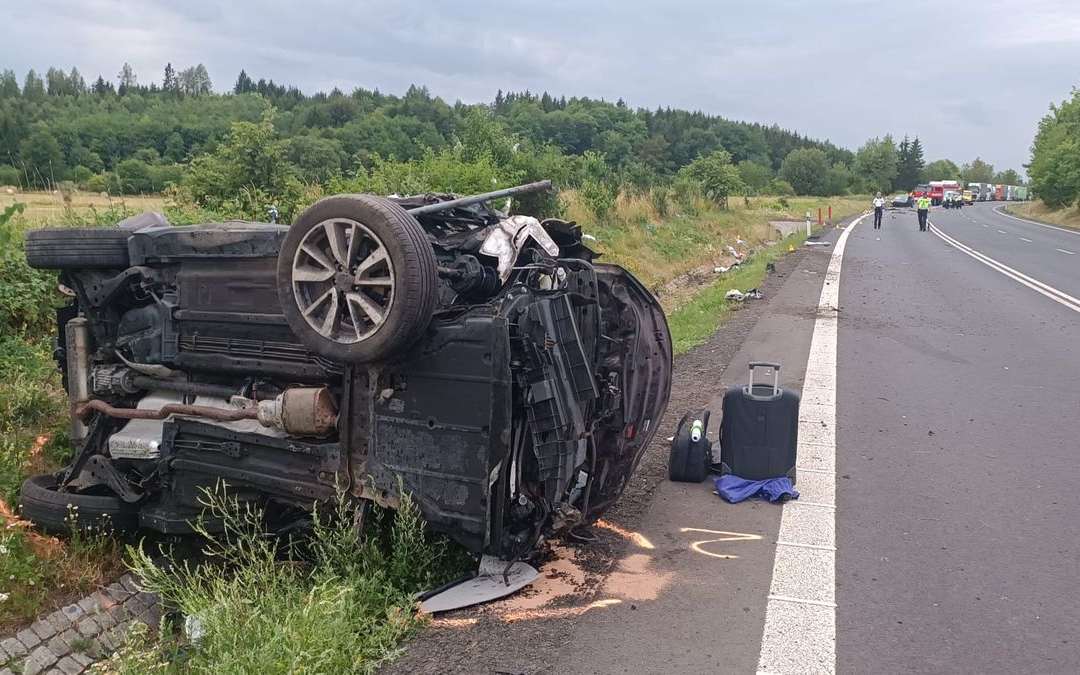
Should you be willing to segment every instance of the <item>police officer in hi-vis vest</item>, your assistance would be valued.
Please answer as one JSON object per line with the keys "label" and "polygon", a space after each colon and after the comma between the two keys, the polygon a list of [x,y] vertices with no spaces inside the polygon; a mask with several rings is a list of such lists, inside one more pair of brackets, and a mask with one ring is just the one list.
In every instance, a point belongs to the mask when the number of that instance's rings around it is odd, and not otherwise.
{"label": "police officer in hi-vis vest", "polygon": [[927,196],[923,195],[918,198],[917,203],[917,210],[919,226],[920,231],[928,231],[928,213],[931,202]]}

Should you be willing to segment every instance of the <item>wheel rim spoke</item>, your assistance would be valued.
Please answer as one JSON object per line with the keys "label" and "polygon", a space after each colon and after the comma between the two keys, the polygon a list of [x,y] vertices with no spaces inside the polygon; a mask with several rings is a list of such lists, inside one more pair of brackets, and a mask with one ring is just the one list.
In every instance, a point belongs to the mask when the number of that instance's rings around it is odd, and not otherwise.
{"label": "wheel rim spoke", "polygon": [[[334,265],[326,256],[324,252],[320,250],[310,243],[305,243],[301,249],[308,257],[315,261],[332,275],[335,269]],[[297,265],[294,265],[294,270],[296,269]]]}
{"label": "wheel rim spoke", "polygon": [[333,270],[320,269],[310,266],[294,267],[293,276],[294,281],[303,282],[324,282],[330,280],[334,275]]}
{"label": "wheel rim spoke", "polygon": [[344,233],[335,220],[324,223],[323,228],[333,256],[339,265],[343,268],[348,265],[348,250],[349,246],[345,241]]}
{"label": "wheel rim spoke", "polygon": [[339,293],[335,290],[331,289],[330,294],[330,306],[323,320],[319,329],[320,334],[333,340],[333,337],[335,324],[337,323],[339,307]]}
{"label": "wheel rim spoke", "polygon": [[355,285],[360,286],[387,287],[393,287],[393,280],[389,277],[371,277],[373,278],[357,279],[355,281]]}
{"label": "wheel rim spoke", "polygon": [[335,293],[335,289],[331,288],[326,291],[309,304],[307,307],[302,309],[302,313],[307,317],[309,317],[330,297]]}
{"label": "wheel rim spoke", "polygon": [[346,299],[350,306],[356,306],[364,312],[364,313],[376,326],[381,324],[384,320],[384,314],[382,309],[362,293],[346,293]]}
{"label": "wheel rim spoke", "polygon": [[387,254],[385,248],[381,246],[371,252],[356,268],[355,276],[357,280],[362,279],[365,273],[379,263],[387,260]]}
{"label": "wheel rim spoke", "polygon": [[361,332],[361,328],[362,322],[361,317],[357,315],[357,305],[351,300],[349,296],[354,294],[346,294],[345,298],[347,308],[353,324],[355,336],[358,341],[363,339],[364,333]]}

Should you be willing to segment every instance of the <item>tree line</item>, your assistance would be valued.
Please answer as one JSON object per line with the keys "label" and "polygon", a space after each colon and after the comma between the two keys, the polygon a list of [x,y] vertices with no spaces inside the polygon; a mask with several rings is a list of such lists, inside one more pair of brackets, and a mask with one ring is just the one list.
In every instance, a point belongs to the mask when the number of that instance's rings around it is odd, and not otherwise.
{"label": "tree line", "polygon": [[1042,201],[1052,208],[1063,208],[1080,205],[1080,89],[1074,89],[1070,98],[1059,104],[1051,104],[1049,113],[1040,121],[1031,150],[1031,159],[1028,169],[1033,189]]}
{"label": "tree line", "polygon": [[702,165],[687,171],[697,159],[726,164],[723,192],[730,194],[799,194],[828,195],[911,188],[939,166],[924,166],[919,138],[897,144],[889,137],[872,139],[855,152],[781,128],[673,108],[633,109],[621,101],[556,97],[548,93],[499,91],[489,104],[449,104],[420,86],[412,86],[401,96],[364,88],[305,94],[297,88],[240,73],[228,94],[215,93],[207,68],[202,63],[179,70],[167,63],[160,79],[144,83],[126,62],[113,82],[100,76],[89,84],[77,69],[48,68],[43,78],[31,69],[21,81],[11,69],[0,72],[0,184],[47,188],[68,181],[86,190],[141,194],[199,182],[191,174],[231,138],[237,123],[260,125],[269,118],[275,145],[274,161],[284,163],[290,177],[303,184],[328,186],[332,181],[354,177],[390,162],[417,162],[460,145],[477,115],[490,119],[495,129],[555,166],[562,157],[571,181],[584,182],[585,172],[593,182],[640,189],[702,175]]}

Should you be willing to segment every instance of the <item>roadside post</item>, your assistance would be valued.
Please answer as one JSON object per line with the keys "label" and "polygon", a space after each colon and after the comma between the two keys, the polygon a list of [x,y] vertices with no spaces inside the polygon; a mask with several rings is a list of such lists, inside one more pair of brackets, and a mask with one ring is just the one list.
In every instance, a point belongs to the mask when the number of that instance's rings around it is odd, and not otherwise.
{"label": "roadside post", "polygon": [[807,209],[805,216],[806,228],[806,232],[808,239],[811,235],[811,210]]}
{"label": "roadside post", "polygon": [[819,228],[821,228],[823,224],[822,213],[822,209],[820,206],[818,209],[818,216],[817,223]]}
{"label": "roadside post", "polygon": [[828,207],[828,222],[830,226],[832,225],[833,221],[832,212],[832,208],[831,203]]}

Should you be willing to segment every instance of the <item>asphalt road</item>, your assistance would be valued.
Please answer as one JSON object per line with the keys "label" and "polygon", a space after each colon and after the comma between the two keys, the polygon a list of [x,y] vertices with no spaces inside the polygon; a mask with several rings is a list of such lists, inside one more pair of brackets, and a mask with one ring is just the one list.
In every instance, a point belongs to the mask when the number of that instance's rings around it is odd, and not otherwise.
{"label": "asphalt road", "polygon": [[[863,223],[850,235],[841,275],[837,370],[837,668],[841,672],[1080,672],[1080,312],[1033,290],[929,232],[918,232],[913,211],[888,212],[882,231]],[[956,211],[933,209],[930,220],[941,233],[1019,273],[1075,297],[1080,297],[1080,235],[1013,220],[994,213],[990,204]]]}

